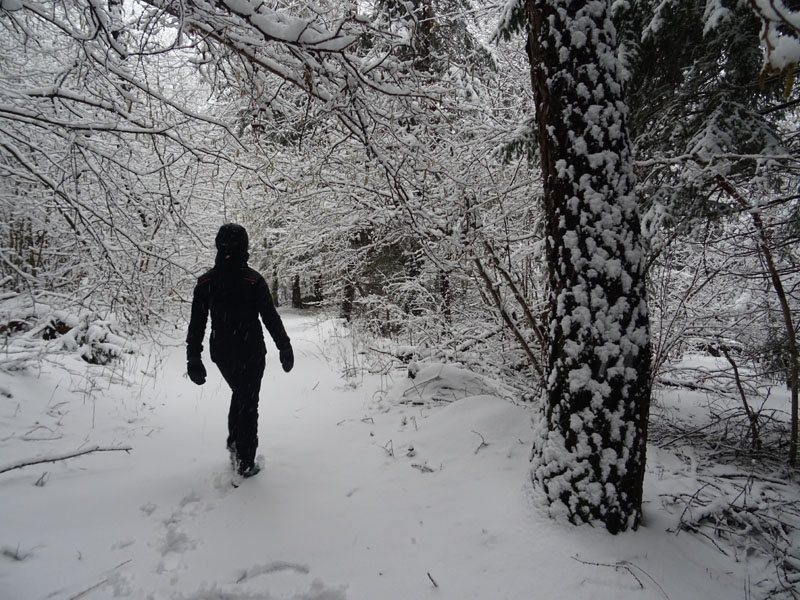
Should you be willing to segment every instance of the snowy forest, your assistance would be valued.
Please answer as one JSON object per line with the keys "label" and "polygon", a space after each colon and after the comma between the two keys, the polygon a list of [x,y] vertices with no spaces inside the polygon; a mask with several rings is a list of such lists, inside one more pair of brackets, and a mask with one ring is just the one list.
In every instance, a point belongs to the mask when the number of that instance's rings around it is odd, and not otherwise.
{"label": "snowy forest", "polygon": [[[343,600],[347,598],[529,598],[543,580],[547,598],[800,598],[800,502],[798,406],[800,383],[800,117],[800,1],[784,0],[376,0],[372,2],[264,0],[0,0],[0,511],[0,596],[11,598],[133,598]],[[298,352],[294,389],[282,373],[262,388],[262,418],[270,421],[270,389],[316,397],[319,380],[330,386],[330,396],[308,411],[370,435],[369,457],[335,426],[316,457],[341,445],[347,453],[319,474],[318,486],[342,490],[390,536],[424,538],[377,517],[387,512],[423,524],[422,518],[387,489],[369,504],[337,468],[407,490],[439,477],[450,492],[434,515],[453,563],[422,560],[434,547],[355,554],[369,576],[346,564],[347,550],[316,545],[322,573],[314,572],[303,548],[253,564],[248,550],[225,551],[238,573],[228,584],[207,573],[216,553],[189,567],[209,538],[234,527],[222,501],[260,502],[254,485],[231,491],[210,473],[207,492],[175,487],[177,511],[162,517],[159,567],[147,570],[142,549],[93,573],[86,559],[73,579],[49,545],[45,523],[58,522],[57,477],[102,497],[104,483],[133,477],[112,471],[137,455],[136,435],[98,433],[145,411],[153,432],[188,426],[166,390],[196,411],[199,391],[186,380],[183,347],[194,283],[213,262],[215,232],[229,222],[243,224],[250,236],[250,265],[264,275]],[[512,496],[516,504],[496,526],[535,531],[510,540],[485,527],[476,542],[460,530],[472,513],[449,515],[453,503],[491,512]],[[468,491],[474,463],[448,469],[419,457],[422,441],[401,443],[397,426],[456,461],[483,460],[482,493]],[[532,562],[548,564],[546,555],[531,555],[539,536],[565,556],[542,581]],[[281,480],[266,451],[267,471],[252,483],[315,495],[311,489]],[[397,565],[419,560],[420,587],[379,565],[376,554]],[[464,548],[473,543],[501,555],[482,575]],[[96,544],[121,555],[147,534],[128,533]],[[411,475],[392,475],[363,460],[396,462],[411,460]],[[137,517],[158,515],[171,490],[158,502],[137,502]],[[83,411],[90,413],[91,431],[61,425]],[[293,540],[319,528],[298,514]],[[224,412],[228,390],[217,381],[217,410]],[[677,556],[699,566],[698,573],[683,571]],[[292,432],[297,414],[283,407]],[[358,529],[356,515],[337,525]],[[287,474],[307,468],[293,459]]]}

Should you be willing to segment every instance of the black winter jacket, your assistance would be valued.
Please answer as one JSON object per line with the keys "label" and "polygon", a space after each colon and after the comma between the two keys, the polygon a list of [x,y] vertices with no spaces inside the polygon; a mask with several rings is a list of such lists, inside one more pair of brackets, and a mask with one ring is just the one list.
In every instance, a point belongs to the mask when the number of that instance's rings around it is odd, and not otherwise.
{"label": "black winter jacket", "polygon": [[279,351],[290,347],[290,339],[275,308],[267,285],[263,277],[242,260],[235,264],[227,264],[218,257],[216,266],[199,277],[194,290],[191,314],[187,338],[187,358],[201,357],[208,313],[211,314],[210,354],[213,362],[241,361],[256,354],[265,355],[266,351],[260,317]]}

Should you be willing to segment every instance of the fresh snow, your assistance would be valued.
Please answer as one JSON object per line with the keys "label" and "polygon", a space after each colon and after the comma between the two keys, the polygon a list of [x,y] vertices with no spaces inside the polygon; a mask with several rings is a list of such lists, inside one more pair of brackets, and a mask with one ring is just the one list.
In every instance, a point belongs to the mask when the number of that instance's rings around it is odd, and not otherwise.
{"label": "fresh snow", "polygon": [[288,312],[283,317],[298,359],[291,374],[281,372],[275,351],[269,354],[262,389],[259,452],[266,468],[234,489],[224,446],[228,390],[210,361],[207,385],[198,388],[186,379],[182,343],[103,370],[80,361],[45,362],[23,374],[0,373],[0,467],[96,446],[107,448],[131,447],[131,451],[100,452],[0,473],[0,598],[9,599],[273,600],[574,599],[682,599],[727,600],[740,597],[770,575],[767,565],[756,558],[721,554],[712,540],[677,531],[682,512],[662,501],[662,496],[700,487],[695,474],[674,452],[650,447],[645,495],[645,524],[638,532],[611,536],[603,528],[575,527],[543,516],[529,478],[533,410],[500,396],[503,386],[455,366],[419,364],[411,380],[405,370],[370,375],[337,323]]}
{"label": "fresh snow", "polygon": [[266,8],[264,2],[249,0],[224,0],[224,4],[234,13],[246,20],[269,39],[279,40],[313,47],[316,50],[335,52],[342,51],[359,39],[354,35],[338,35],[335,31],[319,30],[314,19],[305,19]]}
{"label": "fresh snow", "polygon": [[800,61],[800,41],[796,37],[800,29],[800,11],[788,8],[782,0],[752,0],[752,4],[763,20],[761,36],[765,44],[765,66],[780,73],[791,68],[795,68]]}

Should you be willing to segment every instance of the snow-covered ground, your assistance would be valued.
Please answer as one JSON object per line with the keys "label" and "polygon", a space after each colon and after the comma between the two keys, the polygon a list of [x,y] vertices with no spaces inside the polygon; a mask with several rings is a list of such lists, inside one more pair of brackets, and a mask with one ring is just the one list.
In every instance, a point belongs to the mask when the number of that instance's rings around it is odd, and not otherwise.
{"label": "snow-covered ground", "polygon": [[355,371],[345,380],[337,356],[348,356],[334,324],[287,312],[283,319],[295,346],[296,364],[290,375],[281,372],[274,349],[269,355],[262,389],[259,450],[266,470],[233,488],[225,444],[228,389],[208,359],[209,381],[199,388],[186,379],[182,344],[161,352],[160,357],[130,361],[109,381],[109,368],[99,375],[77,359],[66,368],[45,362],[25,375],[0,373],[0,470],[33,459],[99,446],[132,450],[102,452],[0,472],[0,597],[5,600],[103,598],[163,599],[424,600],[620,599],[723,600],[758,597],[775,577],[761,558],[719,550],[714,540],[677,531],[682,512],[663,500],[683,490],[690,494],[701,486],[687,461],[667,450],[649,449],[645,525],[638,532],[612,536],[602,530],[553,522],[539,513],[529,481],[531,410],[499,397],[501,387],[453,366],[426,366],[411,380],[398,370],[394,378]]}

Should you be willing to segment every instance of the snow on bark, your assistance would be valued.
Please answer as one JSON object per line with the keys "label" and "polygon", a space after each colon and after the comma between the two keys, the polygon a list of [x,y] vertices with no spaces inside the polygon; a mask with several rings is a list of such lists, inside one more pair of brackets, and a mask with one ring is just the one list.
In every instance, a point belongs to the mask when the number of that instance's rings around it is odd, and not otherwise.
{"label": "snow on bark", "polygon": [[639,526],[649,398],[649,332],[641,245],[629,141],[626,126],[627,110],[622,97],[623,71],[616,53],[616,36],[606,1],[570,2],[555,0],[527,0],[530,52],[545,183],[550,291],[550,348],[548,385],[534,448],[532,477],[544,496],[551,516],[562,516],[574,523],[600,521],[613,533]]}

